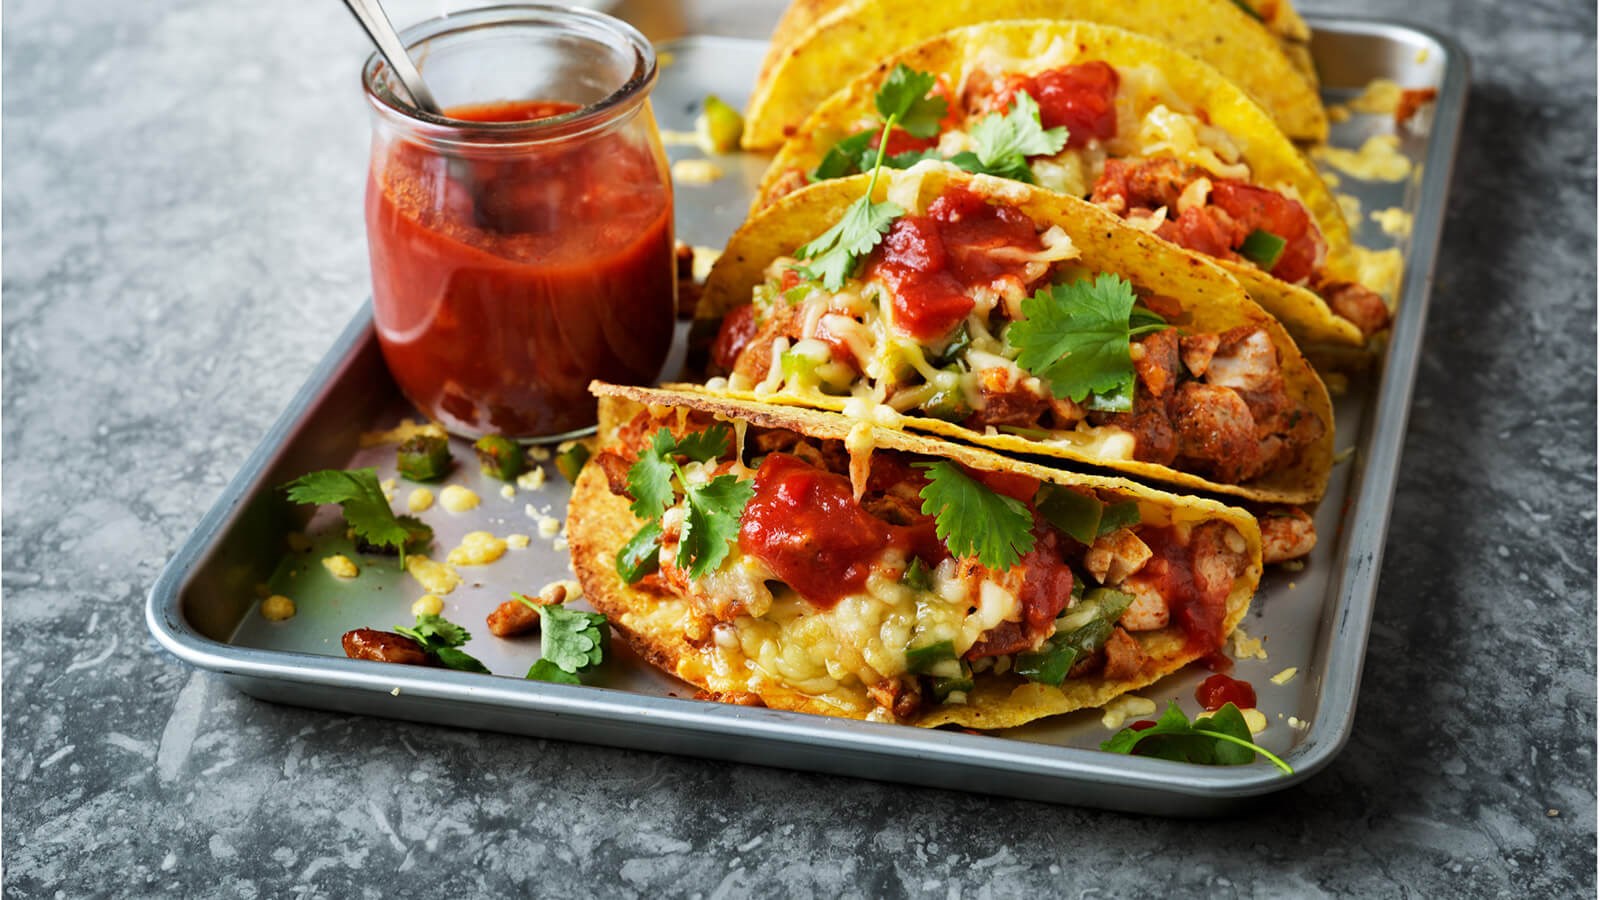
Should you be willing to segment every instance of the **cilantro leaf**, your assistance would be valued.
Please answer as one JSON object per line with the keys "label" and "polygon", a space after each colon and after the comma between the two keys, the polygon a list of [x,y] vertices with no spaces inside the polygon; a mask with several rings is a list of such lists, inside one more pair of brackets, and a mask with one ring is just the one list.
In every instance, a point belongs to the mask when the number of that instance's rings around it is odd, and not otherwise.
{"label": "cilantro leaf", "polygon": [[369,467],[355,470],[324,470],[306,474],[285,484],[289,499],[297,503],[310,504],[338,504],[347,523],[356,536],[378,546],[389,546],[402,553],[409,534],[407,528],[396,517],[378,482],[375,469]]}
{"label": "cilantro leaf", "polygon": [[576,674],[569,673],[548,659],[542,658],[534,662],[524,679],[576,685],[582,683]]}
{"label": "cilantro leaf", "polygon": [[951,158],[951,163],[970,172],[992,175],[1031,184],[1036,180],[1027,162],[1027,157],[1053,155],[1061,151],[1067,140],[1066,128],[1060,127],[1046,130],[1042,127],[1038,105],[1026,92],[1019,92],[1012,107],[1006,114],[992,113],[974,125],[970,133],[976,147],[976,151],[966,151]]}
{"label": "cilantro leaf", "polygon": [[[571,676],[597,665],[602,661],[609,637],[609,627],[604,616],[570,609],[558,604],[539,607],[541,631],[541,658]],[[533,669],[528,675],[533,678]]]}
{"label": "cilantro leaf", "polygon": [[1130,318],[1136,298],[1131,283],[1114,274],[1102,274],[1091,282],[1086,280],[1044,288],[1022,302],[1023,319],[1011,323],[1006,337],[1019,352],[1017,364],[1048,382],[1055,396],[1082,403],[1090,393],[1101,395],[1101,408],[1111,404],[1110,411],[1127,412],[1132,408],[1134,370],[1128,347],[1133,336],[1167,326],[1153,323],[1131,328]]}
{"label": "cilantro leaf", "polygon": [[490,674],[488,670],[479,660],[456,648],[470,640],[470,634],[463,628],[435,614],[419,614],[413,626],[396,626],[394,631],[419,643],[422,649],[443,665],[451,669]]}
{"label": "cilantro leaf", "polygon": [[945,97],[928,95],[938,81],[932,73],[916,71],[901,63],[886,78],[875,97],[875,104],[883,120],[898,122],[905,131],[919,138],[928,138],[938,133],[940,121],[948,111]]}
{"label": "cilantro leaf", "polygon": [[955,557],[977,556],[979,562],[990,569],[1001,570],[1014,566],[1023,554],[1032,549],[1035,539],[1032,529],[1033,517],[1027,506],[1018,500],[996,493],[964,473],[953,463],[946,461],[914,464],[926,471],[928,482],[921,490],[922,512],[935,517],[936,534]]}
{"label": "cilantro leaf", "polygon": [[687,569],[691,578],[699,578],[716,569],[727,556],[729,543],[738,536],[741,514],[754,493],[754,483],[739,480],[734,475],[721,475],[702,485],[690,485],[686,491],[688,513],[683,524],[676,560],[678,567]]}
{"label": "cilantro leaf", "polygon": [[806,278],[820,280],[828,290],[838,290],[854,273],[860,258],[876,247],[895,219],[904,214],[905,210],[892,202],[872,203],[870,191],[851,205],[841,220],[818,237],[797,250],[797,257],[812,262],[801,269]]}
{"label": "cilantro leaf", "polygon": [[1237,765],[1252,762],[1258,753],[1286,774],[1293,774],[1293,769],[1279,757],[1253,742],[1248,728],[1239,709],[1230,702],[1209,716],[1200,716],[1191,724],[1176,702],[1169,701],[1169,706],[1154,726],[1139,730],[1131,727],[1123,729],[1101,744],[1101,750],[1115,753],[1149,755],[1164,759],[1210,765]]}
{"label": "cilantro leaf", "polygon": [[835,179],[859,173],[864,170],[875,156],[875,151],[870,146],[872,136],[878,132],[870,129],[858,132],[841,140],[828,150],[816,167],[809,175],[809,180],[813,182]]}
{"label": "cilantro leaf", "polygon": [[648,448],[640,452],[627,477],[629,490],[634,499],[630,509],[636,517],[649,521],[659,517],[664,510],[673,503],[675,496],[672,485],[673,468],[669,456],[677,445],[669,429],[664,426],[653,436]]}
{"label": "cilantro leaf", "polygon": [[697,462],[706,462],[719,458],[727,452],[731,439],[731,430],[727,425],[715,424],[702,431],[689,434],[678,441],[673,451],[673,455],[683,455]]}

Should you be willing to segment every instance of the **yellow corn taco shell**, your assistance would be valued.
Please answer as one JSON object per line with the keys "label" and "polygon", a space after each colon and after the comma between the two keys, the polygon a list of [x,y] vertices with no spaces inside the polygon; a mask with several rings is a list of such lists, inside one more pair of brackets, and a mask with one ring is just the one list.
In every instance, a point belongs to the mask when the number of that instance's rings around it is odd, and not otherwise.
{"label": "yellow corn taco shell", "polygon": [[[590,603],[604,614],[635,650],[659,668],[723,699],[756,697],[769,708],[866,719],[876,706],[862,685],[847,678],[823,689],[803,691],[775,676],[762,659],[748,660],[742,650],[718,649],[714,641],[693,642],[684,635],[688,603],[664,589],[626,585],[616,572],[615,555],[642,525],[628,509],[628,499],[611,494],[604,471],[591,462],[576,483],[567,518],[574,570]],[[1028,681],[1012,674],[980,673],[965,705],[941,704],[925,712],[911,723],[922,726],[955,725],[983,729],[1010,728],[1043,717],[1099,706],[1126,692],[1139,689],[1201,657],[1207,650],[1190,645],[1179,628],[1134,633],[1147,660],[1137,677],[1118,679],[1094,677],[1067,678],[1059,688]],[[1068,473],[915,434],[874,427],[870,439],[874,447],[952,459],[973,468],[1014,473],[1138,502],[1145,517],[1195,524],[1210,521],[1225,522],[1244,538],[1246,562],[1226,599],[1222,633],[1226,637],[1242,619],[1259,582],[1262,567],[1259,529],[1250,514],[1213,500],[1172,495],[1119,478]],[[600,395],[599,445],[603,448],[643,406],[700,410],[734,423],[786,429],[814,438],[846,440],[859,425],[835,414],[695,394],[595,383],[591,389]],[[805,655],[812,648],[784,645],[773,652]]]}
{"label": "yellow corn taco shell", "polygon": [[[1078,250],[1076,262],[1092,270],[1120,275],[1139,288],[1178,300],[1188,316],[1188,329],[1219,332],[1247,324],[1265,330],[1277,351],[1289,399],[1307,409],[1323,423],[1323,436],[1303,451],[1297,464],[1243,484],[1226,484],[1161,465],[1124,458],[1108,458],[1098,451],[1098,439],[1076,436],[1045,442],[1005,433],[987,434],[935,418],[904,416],[904,426],[1010,453],[1031,454],[1113,469],[1123,474],[1262,502],[1294,504],[1316,502],[1324,493],[1333,461],[1334,419],[1327,389],[1281,324],[1248,297],[1237,281],[1211,261],[1130,226],[1108,212],[1088,202],[1018,183],[924,161],[909,170],[880,172],[874,200],[890,197],[908,210],[921,211],[949,185],[960,185],[990,200],[1015,207],[1043,227],[1060,226]],[[748,221],[732,238],[708,278],[696,315],[716,319],[748,302],[772,260],[789,255],[838,221],[849,205],[865,192],[870,176],[865,174],[816,184],[784,197]],[[845,410],[846,399],[729,393],[718,393],[769,402]],[[706,391],[700,386],[677,385],[684,390]]]}
{"label": "yellow corn taco shell", "polygon": [[[975,68],[1029,75],[1073,63],[1104,61],[1120,71],[1149,68],[1160,74],[1156,96],[1174,95],[1191,109],[1204,110],[1214,126],[1227,133],[1239,149],[1256,185],[1288,188],[1303,203],[1327,242],[1330,261],[1347,257],[1351,242],[1348,225],[1325,182],[1261,107],[1215,69],[1195,57],[1146,36],[1115,27],[1083,22],[1025,20],[992,23],[953,30],[879,62],[825,101],[777,154],[758,187],[755,209],[767,205],[796,172],[810,173],[833,145],[875,119],[874,96],[897,63],[937,75],[958,91]],[[1303,287],[1286,283],[1244,261],[1213,260],[1230,272],[1301,343],[1360,346],[1366,342],[1358,326],[1334,314],[1322,297]]]}
{"label": "yellow corn taco shell", "polygon": [[1153,36],[1210,62],[1267,108],[1285,132],[1299,140],[1325,141],[1329,125],[1314,82],[1284,52],[1277,39],[1262,23],[1229,0],[897,0],[846,0],[819,17],[805,33],[788,41],[765,66],[749,101],[743,143],[747,149],[775,149],[828,96],[878,59],[951,29],[995,20],[1047,18],[1087,20],[1126,28]]}

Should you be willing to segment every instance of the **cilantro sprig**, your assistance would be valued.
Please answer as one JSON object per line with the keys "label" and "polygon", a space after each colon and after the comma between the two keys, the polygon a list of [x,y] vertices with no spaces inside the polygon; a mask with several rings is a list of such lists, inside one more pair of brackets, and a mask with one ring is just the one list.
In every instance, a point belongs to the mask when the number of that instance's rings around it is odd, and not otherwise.
{"label": "cilantro sprig", "polygon": [[527,671],[526,679],[571,684],[581,684],[579,676],[601,664],[609,644],[609,627],[603,615],[570,609],[558,604],[537,606],[540,618],[541,638],[541,658]]}
{"label": "cilantro sprig", "polygon": [[1131,283],[1115,274],[1103,274],[1094,279],[1050,286],[1021,301],[1023,318],[1011,324],[1006,339],[1018,350],[1017,364],[1049,383],[1053,395],[1081,403],[1094,394],[1089,406],[1100,411],[1131,412],[1135,376],[1129,347],[1133,338],[1168,326],[1157,314],[1144,309],[1135,310],[1136,297]]}
{"label": "cilantro sprig", "polygon": [[318,505],[335,504],[340,506],[347,524],[356,537],[376,546],[393,548],[401,557],[402,568],[407,541],[412,537],[412,530],[393,512],[376,476],[376,469],[370,468],[349,470],[323,470],[309,473],[284,484],[289,499],[297,503]]}
{"label": "cilantro sprig", "polygon": [[[726,559],[730,542],[738,535],[740,515],[755,491],[752,484],[725,473],[700,485],[688,481],[678,461],[678,456],[702,463],[718,459],[728,451],[731,434],[727,426],[715,425],[703,431],[675,439],[668,428],[659,429],[628,472],[628,486],[634,502],[629,509],[648,524],[659,524],[662,513],[682,495],[688,507],[675,557],[677,567],[687,570],[690,578],[698,578],[715,569]],[[625,561],[619,556],[619,571]]]}
{"label": "cilantro sprig", "polygon": [[[884,122],[878,147],[873,157],[870,180],[864,195],[852,204],[838,223],[796,251],[798,258],[811,261],[800,270],[808,278],[820,280],[826,289],[838,290],[855,271],[861,259],[875,248],[894,221],[906,212],[903,208],[889,201],[874,203],[871,199],[882,167],[891,133],[897,125],[916,137],[930,137],[938,132],[938,124],[947,111],[947,100],[930,93],[937,79],[930,73],[916,71],[900,63],[887,77],[875,96],[875,105]],[[869,133],[864,139],[858,134],[848,153],[862,161],[870,143]],[[821,168],[840,169],[846,156],[842,154],[831,162],[826,157]]]}
{"label": "cilantro sprig", "polygon": [[430,655],[443,665],[452,669],[489,674],[489,670],[477,659],[458,649],[470,639],[470,634],[463,628],[435,614],[419,614],[413,626],[396,626],[395,631],[415,641]]}
{"label": "cilantro sprig", "polygon": [[922,513],[934,516],[936,535],[956,557],[976,556],[981,564],[992,569],[1010,569],[1034,546],[1035,537],[1032,531],[1033,517],[1026,504],[995,492],[963,472],[953,462],[939,461],[914,464],[925,471],[928,483],[921,489]]}
{"label": "cilantro sprig", "polygon": [[992,113],[977,123],[970,132],[977,150],[960,152],[948,161],[969,172],[992,175],[1030,184],[1036,180],[1026,158],[1033,156],[1052,156],[1062,150],[1068,138],[1067,129],[1060,127],[1043,129],[1038,104],[1025,92],[1018,92],[1009,111],[1004,114]]}
{"label": "cilantro sprig", "polygon": [[1286,774],[1293,774],[1294,769],[1276,755],[1254,743],[1248,727],[1239,709],[1229,702],[1209,716],[1199,716],[1191,723],[1176,702],[1169,702],[1168,708],[1154,726],[1141,730],[1129,726],[1100,745],[1102,750],[1130,755],[1137,749],[1140,754],[1171,760],[1209,765],[1240,765],[1250,763],[1259,754]]}

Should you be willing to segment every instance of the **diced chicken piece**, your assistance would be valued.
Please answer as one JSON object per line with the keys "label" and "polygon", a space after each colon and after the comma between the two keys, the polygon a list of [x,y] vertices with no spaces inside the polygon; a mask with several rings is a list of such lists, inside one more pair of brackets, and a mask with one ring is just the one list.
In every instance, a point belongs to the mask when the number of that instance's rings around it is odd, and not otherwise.
{"label": "diced chicken piece", "polygon": [[1262,533],[1263,559],[1265,563],[1279,563],[1306,556],[1315,547],[1317,538],[1312,518],[1305,510],[1294,506],[1280,506],[1270,508],[1258,514],[1257,519]]}
{"label": "diced chicken piece", "polygon": [[964,421],[967,426],[980,428],[992,425],[1007,425],[1029,427],[1036,425],[1051,408],[1047,398],[1027,388],[1011,369],[995,367],[979,371],[979,390],[983,405]]}
{"label": "diced chicken piece", "polygon": [[767,318],[739,355],[734,366],[734,372],[747,378],[753,383],[758,383],[766,378],[772,363],[773,345],[778,337],[799,338],[803,321],[800,304],[776,303],[769,311]]}
{"label": "diced chicken piece", "polygon": [[1140,570],[1153,555],[1150,549],[1131,529],[1123,528],[1097,538],[1084,555],[1084,568],[1102,584],[1115,585],[1122,583],[1127,577]]}
{"label": "diced chicken piece", "polygon": [[878,705],[891,713],[898,720],[907,720],[914,716],[919,710],[922,704],[922,696],[920,684],[915,676],[901,676],[900,678],[883,681],[868,687],[868,693]]}
{"label": "diced chicken piece", "polygon": [[631,498],[628,485],[628,473],[634,463],[613,450],[608,449],[596,455],[594,461],[605,475],[612,494]]}
{"label": "diced chicken piece", "polygon": [[1115,680],[1124,680],[1134,678],[1140,675],[1145,667],[1146,655],[1138,641],[1122,628],[1118,627],[1114,629],[1105,646],[1106,661],[1103,673],[1104,678]]}
{"label": "diced chicken piece", "polygon": [[1221,603],[1231,592],[1234,582],[1246,566],[1248,546],[1244,538],[1236,529],[1224,522],[1212,521],[1196,527],[1190,534],[1190,556],[1194,583],[1207,603]]}
{"label": "diced chicken piece", "polygon": [[1220,334],[1208,333],[1182,336],[1180,343],[1182,360],[1185,366],[1194,377],[1201,378],[1206,374],[1212,359],[1220,344]]}
{"label": "diced chicken piece", "polygon": [[1176,386],[1179,360],[1179,336],[1176,328],[1169,328],[1145,336],[1136,343],[1141,352],[1134,361],[1134,369],[1139,379],[1152,397],[1164,399]]}
{"label": "diced chicken piece", "polygon": [[774,202],[779,198],[799,190],[810,183],[804,168],[792,167],[783,172],[773,183],[769,191],[769,203]]}
{"label": "diced chicken piece", "polygon": [[1232,330],[1220,336],[1220,343],[1210,360],[1204,379],[1210,384],[1246,392],[1269,390],[1275,382],[1281,382],[1281,370],[1276,349],[1265,330],[1245,328]]}
{"label": "diced chicken piece", "polygon": [[1172,420],[1177,432],[1179,455],[1191,461],[1199,468],[1208,470],[1214,479],[1226,483],[1236,483],[1247,480],[1260,471],[1260,449],[1257,443],[1255,421],[1245,401],[1233,389],[1189,381],[1180,386],[1171,406]]}
{"label": "diced chicken piece", "polygon": [[1170,609],[1166,600],[1155,586],[1147,578],[1136,575],[1120,584],[1118,589],[1133,595],[1134,599],[1119,620],[1119,624],[1128,631],[1137,632],[1157,630],[1166,627],[1170,620]]}
{"label": "diced chicken piece", "polygon": [[1390,320],[1390,311],[1382,296],[1364,286],[1354,282],[1338,281],[1321,284],[1318,291],[1335,314],[1354,323],[1364,337],[1371,337],[1387,328]]}

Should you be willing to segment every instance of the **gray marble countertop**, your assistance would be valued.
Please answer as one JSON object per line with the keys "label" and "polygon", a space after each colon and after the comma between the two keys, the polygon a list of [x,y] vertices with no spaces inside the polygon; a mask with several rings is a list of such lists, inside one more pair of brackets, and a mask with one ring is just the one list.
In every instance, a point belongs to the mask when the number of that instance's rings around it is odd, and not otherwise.
{"label": "gray marble countertop", "polygon": [[[3,839],[6,896],[168,895],[293,896],[550,894],[1019,895],[1408,896],[1593,895],[1595,863],[1595,10],[1593,4],[1351,0],[1340,11],[1416,20],[1457,35],[1473,56],[1475,76],[1352,740],[1323,774],[1223,823],[1169,821],[768,769],[338,715],[259,703],[157,651],[142,622],[144,592],[367,294],[367,262],[360,208],[369,132],[355,76],[363,41],[339,3],[8,1],[4,4]],[[770,9],[723,3],[724,14],[690,10],[680,28],[757,32]],[[439,2],[395,2],[402,19],[436,12]]]}

